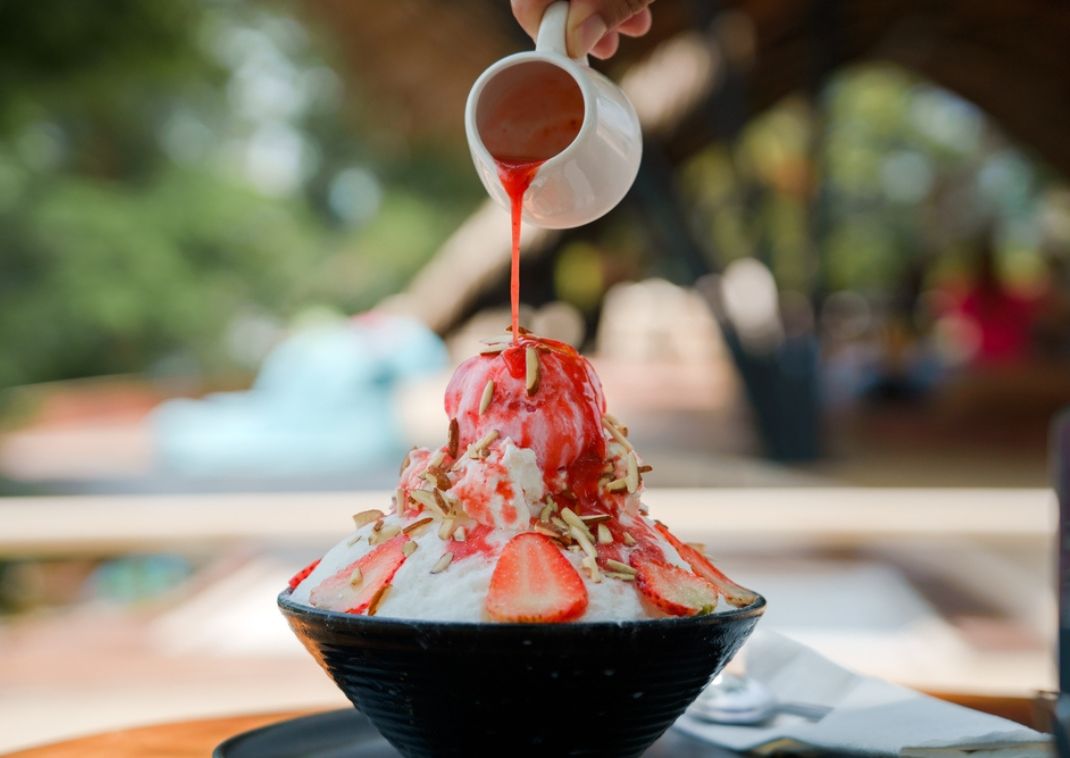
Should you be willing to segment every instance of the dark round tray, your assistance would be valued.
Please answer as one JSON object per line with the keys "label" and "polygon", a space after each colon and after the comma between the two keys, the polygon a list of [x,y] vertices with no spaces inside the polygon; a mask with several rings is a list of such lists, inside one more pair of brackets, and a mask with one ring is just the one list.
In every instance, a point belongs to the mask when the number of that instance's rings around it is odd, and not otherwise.
{"label": "dark round tray", "polygon": [[[400,754],[380,735],[365,716],[355,709],[348,708],[297,718],[245,732],[234,736],[221,743],[213,752],[213,758],[398,758]],[[670,728],[651,748],[644,753],[644,758],[729,758],[738,754],[697,740]]]}

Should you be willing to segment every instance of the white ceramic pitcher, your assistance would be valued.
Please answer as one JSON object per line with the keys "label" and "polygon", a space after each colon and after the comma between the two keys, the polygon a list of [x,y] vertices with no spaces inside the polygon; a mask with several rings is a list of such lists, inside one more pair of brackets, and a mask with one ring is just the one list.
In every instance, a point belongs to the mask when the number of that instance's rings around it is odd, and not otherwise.
{"label": "white ceramic pitcher", "polygon": [[[553,116],[558,105],[566,102],[575,106],[572,122],[578,121],[578,131],[567,145],[544,160],[523,199],[523,220],[547,228],[572,228],[591,222],[608,212],[623,198],[637,176],[642,150],[642,136],[636,111],[618,86],[587,65],[586,57],[569,58],[566,45],[567,2],[557,2],[548,7],[541,22],[534,51],[514,54],[494,63],[475,82],[467,100],[465,118],[466,135],[476,169],[490,196],[507,210],[511,203],[499,179],[496,160],[486,142],[502,140],[499,126],[503,103],[516,103],[521,107],[512,109],[535,121]],[[582,115],[579,110],[579,97],[582,96]],[[554,98],[540,96],[548,91]]]}

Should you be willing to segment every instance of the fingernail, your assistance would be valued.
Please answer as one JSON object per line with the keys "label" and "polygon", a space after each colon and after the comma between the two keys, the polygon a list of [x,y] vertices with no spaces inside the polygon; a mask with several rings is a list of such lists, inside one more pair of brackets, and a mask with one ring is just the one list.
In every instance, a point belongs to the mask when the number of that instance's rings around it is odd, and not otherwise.
{"label": "fingernail", "polygon": [[596,14],[585,20],[578,28],[574,36],[574,47],[572,54],[576,56],[587,54],[607,32],[607,25],[600,16]]}

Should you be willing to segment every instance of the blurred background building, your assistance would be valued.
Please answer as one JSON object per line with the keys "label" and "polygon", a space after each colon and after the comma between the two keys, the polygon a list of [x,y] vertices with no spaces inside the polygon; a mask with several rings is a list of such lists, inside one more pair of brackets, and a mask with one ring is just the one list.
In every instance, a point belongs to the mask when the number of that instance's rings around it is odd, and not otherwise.
{"label": "blurred background building", "polygon": [[[0,7],[0,495],[0,706],[23,724],[0,748],[98,726],[206,709],[233,709],[331,698],[275,618],[271,599],[289,571],[342,534],[351,504],[391,487],[404,449],[443,438],[442,390],[452,367],[508,322],[508,218],[484,195],[467,156],[461,116],[468,86],[491,61],[529,44],[503,0],[302,1],[182,0],[80,4],[51,0]],[[1058,2],[844,2],[837,0],[683,0],[654,5],[654,30],[599,67],[622,84],[642,117],[646,144],[638,182],[619,208],[594,225],[564,232],[524,229],[523,320],[531,329],[578,344],[596,362],[612,404],[654,467],[652,487],[724,488],[724,503],[748,507],[762,497],[799,500],[795,532],[742,515],[740,522],[700,518],[709,488],[679,506],[741,577],[769,593],[780,625],[857,666],[892,648],[914,664],[883,672],[909,684],[1023,691],[1050,686],[1051,603],[1046,441],[1051,415],[1070,401],[1070,9]],[[866,493],[855,506],[827,491],[847,487],[933,487],[930,513],[896,532],[897,499]],[[809,592],[856,603],[854,623],[821,621]],[[71,721],[58,731],[43,708],[73,674]],[[859,521],[807,530],[807,514],[827,506]],[[62,651],[62,629],[83,623],[85,650]],[[208,672],[234,685],[196,702]],[[164,693],[155,682],[181,669],[191,677]],[[275,671],[289,672],[294,689],[274,697]],[[314,515],[302,528],[283,514],[306,507]]]}

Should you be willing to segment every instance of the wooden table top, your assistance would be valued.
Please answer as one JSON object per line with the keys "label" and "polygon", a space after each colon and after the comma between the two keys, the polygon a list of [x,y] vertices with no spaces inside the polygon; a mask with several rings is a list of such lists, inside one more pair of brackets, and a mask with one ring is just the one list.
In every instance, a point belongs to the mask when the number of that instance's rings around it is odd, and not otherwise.
{"label": "wooden table top", "polygon": [[[311,714],[317,710],[264,713],[183,721],[113,731],[54,743],[7,754],[5,758],[205,758],[220,743],[231,736],[269,724]],[[942,699],[1043,729],[1044,714],[1036,701],[1030,698],[969,695],[949,693],[929,693]]]}

